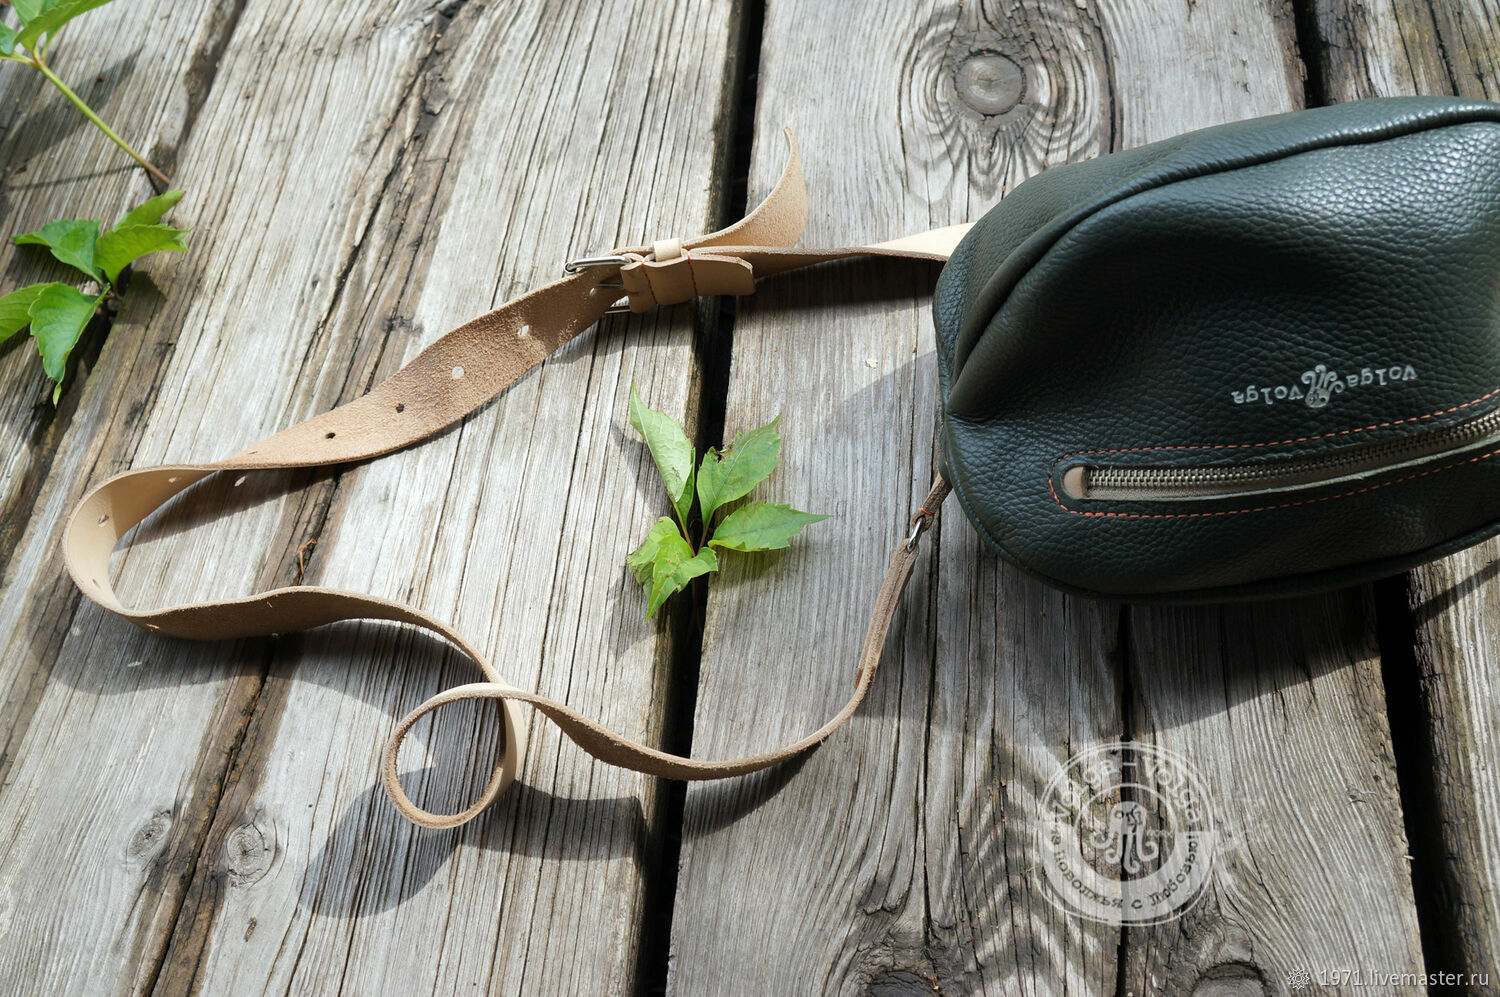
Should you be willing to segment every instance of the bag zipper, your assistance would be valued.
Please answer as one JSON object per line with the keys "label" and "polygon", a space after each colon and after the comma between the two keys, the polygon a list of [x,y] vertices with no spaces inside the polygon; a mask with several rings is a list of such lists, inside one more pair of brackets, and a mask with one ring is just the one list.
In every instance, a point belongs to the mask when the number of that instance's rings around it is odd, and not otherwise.
{"label": "bag zipper", "polygon": [[1068,468],[1062,475],[1062,490],[1073,499],[1132,501],[1165,501],[1224,498],[1252,493],[1316,487],[1409,464],[1493,442],[1500,443],[1500,409],[1440,429],[1364,445],[1339,448],[1328,453],[1297,457],[1263,459],[1236,465],[1133,467],[1079,464]]}

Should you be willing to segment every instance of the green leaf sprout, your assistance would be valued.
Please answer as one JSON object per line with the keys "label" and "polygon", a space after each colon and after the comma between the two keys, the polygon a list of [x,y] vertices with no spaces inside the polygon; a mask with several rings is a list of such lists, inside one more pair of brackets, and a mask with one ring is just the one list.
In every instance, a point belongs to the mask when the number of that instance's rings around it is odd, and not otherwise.
{"label": "green leaf sprout", "polygon": [[[648,597],[647,616],[652,617],[668,598],[687,586],[693,579],[719,570],[714,548],[744,552],[783,549],[805,526],[828,518],[778,503],[752,502],[731,510],[714,526],[713,519],[731,503],[746,496],[779,466],[781,439],[775,430],[779,419],[741,434],[720,453],[710,448],[695,469],[695,453],[681,425],[666,414],[647,408],[632,384],[629,415],[631,425],[642,435],[665,484],[675,517],[661,516],[625,562]],[[691,542],[690,514],[696,497],[699,514],[698,544]]]}

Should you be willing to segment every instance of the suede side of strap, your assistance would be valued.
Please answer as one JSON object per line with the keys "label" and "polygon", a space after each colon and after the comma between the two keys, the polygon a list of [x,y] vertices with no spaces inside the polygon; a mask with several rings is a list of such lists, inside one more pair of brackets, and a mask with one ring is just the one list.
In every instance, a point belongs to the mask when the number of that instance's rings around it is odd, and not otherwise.
{"label": "suede side of strap", "polygon": [[[649,251],[623,250],[619,264],[583,270],[517,298],[445,334],[368,394],[282,431],[229,458],[208,463],[161,465],[127,471],[96,486],[84,496],[64,527],[63,552],[68,571],[83,593],[97,604],[150,631],[183,638],[222,639],[290,632],[353,619],[387,620],[422,627],[447,639],[477,665],[485,681],[450,688],[426,701],[400,721],[385,751],[382,780],[400,813],[429,828],[457,826],[479,814],[515,779],[525,747],[519,704],[531,704],[585,750],[604,761],[662,777],[698,780],[743,774],[770,766],[818,744],[854,713],[873,679],[888,629],[918,554],[913,537],[897,547],[876,600],[860,657],[853,696],[827,724],[793,744],[750,757],[714,761],[675,756],[621,737],[559,702],[508,684],[493,664],[448,625],[408,605],[367,595],[314,586],[281,588],[241,598],[146,608],[128,607],[116,593],[109,575],[110,554],[123,536],[183,490],[215,472],[319,466],[363,460],[398,450],[432,435],[478,409],[560,347],[593,326],[613,303],[619,287],[609,285],[629,267],[656,263]],[[771,196],[746,218],[721,232],[682,243],[682,254],[660,262],[687,268],[661,287],[688,290],[690,295],[745,292],[733,270],[764,276],[844,257],[882,255],[929,260],[944,260],[968,226],[957,226],[878,245],[821,250],[792,249],[807,218],[807,203],[794,141],[787,169]],[[397,762],[401,742],[418,719],[441,706],[463,699],[498,700],[504,735],[500,754],[481,797],[460,813],[439,816],[416,807],[399,784]],[[939,478],[915,518],[926,522],[947,494],[948,485]],[[628,291],[633,309],[657,304],[650,280],[642,279],[643,291]],[[693,248],[708,247],[726,267],[694,266]],[[714,274],[723,273],[735,287],[719,287]]]}

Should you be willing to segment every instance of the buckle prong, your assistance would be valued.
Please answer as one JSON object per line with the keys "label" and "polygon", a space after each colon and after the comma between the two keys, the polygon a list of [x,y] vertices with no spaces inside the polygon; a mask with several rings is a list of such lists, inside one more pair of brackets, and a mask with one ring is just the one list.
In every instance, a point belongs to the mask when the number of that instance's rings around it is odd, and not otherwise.
{"label": "buckle prong", "polygon": [[[563,266],[565,273],[572,275],[592,268],[613,266],[618,267],[631,262],[631,258],[623,255],[615,254],[585,256],[566,261]],[[604,314],[618,314],[630,311],[628,304],[624,305],[616,303],[608,308]],[[617,282],[601,282],[595,287],[611,289],[623,289],[623,283]]]}
{"label": "buckle prong", "polygon": [[623,255],[608,255],[584,256],[567,261],[563,267],[566,273],[574,274],[587,269],[605,266],[620,266],[630,262],[630,258]]}

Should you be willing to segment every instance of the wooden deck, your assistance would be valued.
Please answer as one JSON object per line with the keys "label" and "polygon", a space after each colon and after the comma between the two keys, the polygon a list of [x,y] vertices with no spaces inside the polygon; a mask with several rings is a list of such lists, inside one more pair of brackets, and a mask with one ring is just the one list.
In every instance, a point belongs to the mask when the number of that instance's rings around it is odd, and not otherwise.
{"label": "wooden deck", "polygon": [[[399,716],[434,692],[474,676],[439,644],[391,626],[345,626],[273,639],[204,644],[155,639],[80,599],[56,552],[61,522],[85,486],[129,465],[216,457],[361,393],[451,326],[549,278],[579,252],[716,228],[765,195],[783,163],[782,124],[798,133],[814,207],[805,244],[865,242],[973,219],[1030,173],[1216,122],[1377,94],[1453,93],[1500,98],[1500,6],[1493,0],[1040,0],[1024,3],[769,0],[259,4],[241,0],[120,0],[73,23],[50,62],[190,193],[173,218],[194,229],[188,254],[142,261],[113,320],[95,323],[56,410],[29,344],[0,354],[0,994],[919,994],[1292,994],[1293,972],[1487,972],[1500,989],[1500,543],[1492,542],[1403,577],[1322,597],[1237,607],[1139,608],[1064,597],[1009,569],[950,508],[908,595],[871,698],[852,723],[806,760],[748,779],[685,788],[604,767],[537,722],[519,785],[472,825],[434,833],[402,821],[378,788],[378,752]],[[242,593],[299,580],[404,598],[456,623],[520,685],[538,688],[630,735],[707,758],[757,750],[812,730],[842,702],[883,561],[932,475],[937,388],[928,295],[936,269],[870,261],[772,281],[735,309],[714,300],[606,322],[455,429],[403,455],[335,472],[254,475],[207,486],[225,517],[165,514],[117,558],[121,579],[152,601]],[[1039,888],[1039,800],[1050,774],[1082,747],[1129,738],[1189,758],[1213,806],[1220,851],[1205,896],[1178,920],[1127,929],[1067,916]],[[731,560],[714,584],[650,623],[622,559],[664,508],[647,455],[625,422],[631,382],[709,445],[780,413],[786,444],[776,497],[834,516],[783,556]],[[149,192],[148,181],[32,73],[0,64],[0,219],[7,237],[57,217],[113,216]],[[454,809],[482,784],[496,736],[489,711],[458,707],[419,729],[403,757],[406,786],[429,809]],[[59,275],[39,254],[2,243],[0,290]],[[1425,988],[1387,982],[1353,992],[1412,994]]]}

